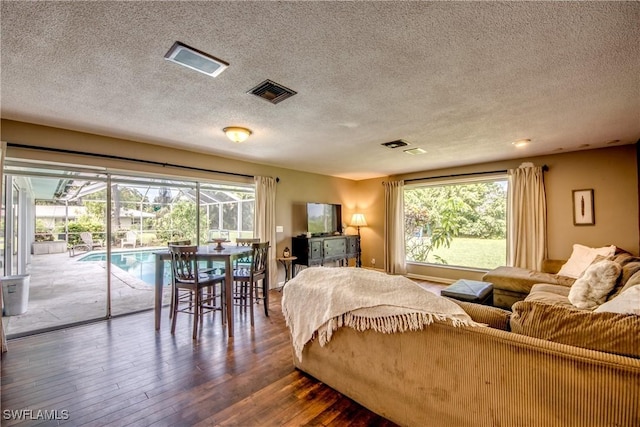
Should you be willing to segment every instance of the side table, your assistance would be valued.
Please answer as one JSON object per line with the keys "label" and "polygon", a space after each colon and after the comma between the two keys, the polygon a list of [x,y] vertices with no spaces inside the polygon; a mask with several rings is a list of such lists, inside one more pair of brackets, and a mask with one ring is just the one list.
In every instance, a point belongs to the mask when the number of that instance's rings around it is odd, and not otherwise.
{"label": "side table", "polygon": [[297,260],[297,256],[291,256],[289,257],[281,257],[275,258],[283,265],[285,272],[285,279],[283,285],[280,289],[281,291],[284,286],[291,278],[295,277],[295,269],[293,265],[293,261]]}

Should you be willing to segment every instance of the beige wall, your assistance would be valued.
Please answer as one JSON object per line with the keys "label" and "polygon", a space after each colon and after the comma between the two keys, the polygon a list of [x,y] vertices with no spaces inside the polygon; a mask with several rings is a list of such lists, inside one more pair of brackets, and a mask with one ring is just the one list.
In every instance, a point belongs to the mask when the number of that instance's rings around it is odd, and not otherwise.
{"label": "beige wall", "polygon": [[[2,120],[0,138],[9,143],[19,144],[139,159],[156,162],[163,162],[205,169],[232,172],[241,174],[280,177],[277,192],[276,223],[284,228],[284,233],[277,233],[276,253],[280,255],[286,246],[291,247],[291,236],[306,232],[306,214],[304,209],[306,201],[315,202],[340,203],[343,209],[343,221],[348,221],[356,206],[356,181],[349,180],[229,159],[200,153],[168,148],[137,142],[7,120]],[[101,167],[148,173],[186,177],[241,182],[252,182],[252,179],[132,162],[128,161],[86,156],[62,154],[8,147],[6,157],[49,161]],[[279,278],[283,278],[283,271],[279,271]],[[348,230],[354,234],[356,230]]]}
{"label": "beige wall", "polygon": [[[573,242],[595,247],[612,244],[638,255],[639,248],[638,173],[636,145],[616,147],[528,158],[463,167],[415,173],[395,177],[391,179],[407,179],[499,170],[517,167],[524,161],[530,161],[537,165],[548,164],[549,170],[545,175],[548,215],[548,254],[550,258],[565,259],[570,256]],[[363,230],[363,265],[370,266],[371,258],[382,259],[383,253],[382,239],[384,228],[381,219],[384,214],[384,194],[380,179],[361,181],[357,182],[358,204],[366,208],[368,216],[372,218],[369,229]],[[595,226],[574,226],[572,212],[572,189],[594,189],[595,211]],[[463,277],[480,279],[482,272],[443,267],[409,266],[409,272],[420,276],[445,278],[451,280]],[[383,267],[378,262],[375,267]]]}
{"label": "beige wall", "polygon": [[[162,147],[136,142],[6,120],[2,120],[1,139],[10,143],[22,144],[171,163],[206,169],[226,171],[250,175],[276,176],[280,178],[277,193],[276,224],[284,226],[284,232],[277,234],[276,253],[281,253],[285,246],[291,247],[291,236],[305,232],[304,202],[341,203],[343,208],[343,222],[348,223],[354,211],[364,213],[369,226],[361,229],[362,241],[363,266],[372,267],[371,260],[376,259],[375,268],[383,268],[384,202],[383,178],[354,181],[235,160],[199,153]],[[613,244],[639,254],[638,175],[636,145],[618,147],[521,159],[409,174],[391,178],[406,179],[516,168],[522,161],[531,161],[538,165],[547,164],[550,169],[545,175],[548,206],[549,258],[567,258],[571,252],[571,244],[578,243],[593,246]],[[236,178],[223,175],[92,157],[57,154],[31,150],[9,148],[6,156],[54,161],[207,179],[251,181],[246,178]],[[571,190],[594,188],[596,226],[573,226]],[[455,279],[462,277],[479,278],[483,273],[440,267],[411,267],[410,272],[421,276]],[[355,234],[356,229],[348,228],[347,233]]]}

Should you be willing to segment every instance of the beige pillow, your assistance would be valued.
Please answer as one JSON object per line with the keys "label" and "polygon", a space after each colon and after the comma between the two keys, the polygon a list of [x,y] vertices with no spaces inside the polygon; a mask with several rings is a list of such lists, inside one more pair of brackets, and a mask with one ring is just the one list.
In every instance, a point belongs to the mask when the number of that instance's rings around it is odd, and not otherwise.
{"label": "beige pillow", "polygon": [[572,254],[568,261],[563,265],[557,274],[563,276],[575,278],[579,278],[583,273],[595,259],[599,255],[606,257],[614,256],[616,246],[609,246],[598,248],[592,248],[578,244],[574,244]]}
{"label": "beige pillow", "polygon": [[640,358],[640,316],[605,312],[599,313],[532,301],[519,301],[512,306],[513,312],[510,322],[512,332],[541,339],[604,352]]}
{"label": "beige pillow", "polygon": [[635,285],[623,291],[619,295],[596,308],[595,312],[601,313],[602,312],[608,312],[626,314],[631,314],[640,315],[640,285]]}
{"label": "beige pillow", "polygon": [[585,309],[593,309],[605,302],[608,295],[614,287],[620,274],[622,267],[616,262],[607,260],[603,260],[588,267],[581,277],[577,279],[571,287],[568,296],[569,301],[578,308]]}

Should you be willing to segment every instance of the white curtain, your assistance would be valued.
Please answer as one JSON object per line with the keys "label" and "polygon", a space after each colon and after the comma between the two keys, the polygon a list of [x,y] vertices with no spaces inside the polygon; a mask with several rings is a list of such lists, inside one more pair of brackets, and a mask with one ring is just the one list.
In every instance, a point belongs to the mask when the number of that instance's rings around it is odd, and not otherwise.
{"label": "white curtain", "polygon": [[385,271],[390,274],[406,274],[404,219],[404,181],[384,182],[385,192],[385,216],[384,239]]}
{"label": "white curtain", "polygon": [[254,228],[254,237],[259,238],[261,242],[270,242],[269,257],[269,287],[275,287],[277,283],[276,244],[276,179],[269,177],[255,176],[254,181],[256,186],[255,195]]}
{"label": "white curtain", "polygon": [[[0,354],[7,351],[7,343],[3,324],[2,319],[2,312],[1,308],[2,306],[2,289],[0,289],[0,331],[1,349]],[[2,183],[3,169],[3,164],[5,155],[6,147],[6,142],[2,141],[4,142],[0,142],[0,200],[2,200],[3,189],[1,183]]]}
{"label": "white curtain", "polygon": [[542,261],[547,256],[546,235],[546,200],[542,167],[536,167],[529,163],[523,163],[519,168],[508,171],[509,181],[507,203],[508,230],[507,237],[508,265],[540,271],[542,266]]}

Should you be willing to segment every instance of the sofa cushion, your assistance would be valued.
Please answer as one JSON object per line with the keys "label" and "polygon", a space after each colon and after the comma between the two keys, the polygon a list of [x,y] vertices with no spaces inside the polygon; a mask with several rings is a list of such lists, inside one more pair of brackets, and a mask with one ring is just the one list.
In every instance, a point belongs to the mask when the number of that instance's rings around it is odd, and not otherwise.
{"label": "sofa cushion", "polygon": [[615,295],[611,299],[615,298],[616,296],[630,288],[637,285],[640,285],[640,271],[638,271],[634,274],[633,274],[619,290],[619,293]]}
{"label": "sofa cushion", "polygon": [[595,312],[608,312],[640,315],[640,288],[639,284],[634,286],[630,287],[616,297],[608,301],[596,308]]}
{"label": "sofa cushion", "polygon": [[576,279],[581,276],[598,255],[601,255],[607,257],[614,255],[616,248],[615,246],[609,246],[598,248],[592,248],[578,244],[574,244],[572,253],[569,259],[562,267],[558,273],[558,275],[575,278]]}
{"label": "sofa cushion", "polygon": [[483,277],[483,281],[493,283],[494,289],[502,289],[527,294],[529,293],[533,285],[539,283],[548,283],[562,285],[569,287],[574,283],[575,279],[554,274],[539,272],[523,268],[502,266],[494,269],[486,273]]}
{"label": "sofa cushion", "polygon": [[616,285],[608,297],[608,301],[614,298],[629,287],[640,282],[640,276],[635,275],[640,271],[640,257],[635,257],[628,253],[622,253],[615,256],[612,260],[621,265],[622,271],[620,276]]}
{"label": "sofa cushion", "polygon": [[545,273],[557,274],[562,267],[566,262],[568,260],[556,259],[543,259],[542,264],[542,269],[541,271]]}
{"label": "sofa cushion", "polygon": [[499,308],[470,302],[462,301],[451,298],[447,298],[461,307],[471,318],[474,322],[485,324],[492,328],[508,331],[509,329],[509,323],[511,312]]}
{"label": "sofa cushion", "polygon": [[607,260],[603,260],[589,266],[580,278],[579,277],[571,287],[568,298],[570,302],[577,307],[583,309],[593,309],[605,302],[608,294],[612,291],[620,275],[622,268],[617,262]]}
{"label": "sofa cushion", "polygon": [[640,316],[629,314],[607,313],[599,313],[561,306],[542,303],[535,301],[521,301],[514,304],[510,324],[512,332],[551,341],[604,352],[640,358]]}
{"label": "sofa cushion", "polygon": [[561,305],[571,308],[574,308],[573,304],[568,299],[570,288],[562,285],[542,284],[537,284],[532,287],[530,294],[525,299],[525,301],[536,301],[541,303]]}

